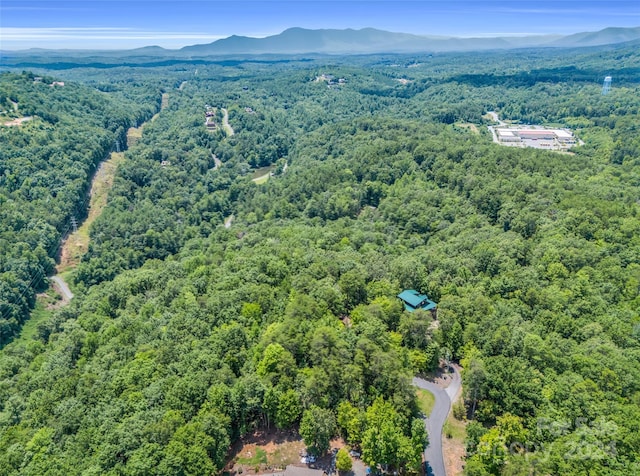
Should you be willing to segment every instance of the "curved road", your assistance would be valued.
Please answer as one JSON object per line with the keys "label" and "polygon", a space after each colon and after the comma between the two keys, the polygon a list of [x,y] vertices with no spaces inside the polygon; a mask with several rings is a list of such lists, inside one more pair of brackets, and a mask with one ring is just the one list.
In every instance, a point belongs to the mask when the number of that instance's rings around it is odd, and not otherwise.
{"label": "curved road", "polygon": [[56,275],[48,278],[55,283],[57,288],[64,299],[68,301],[72,299],[74,295],[73,294],[64,280],[60,276]]}
{"label": "curved road", "polygon": [[461,386],[461,381],[459,371],[454,367],[454,373],[452,381],[446,389],[444,389],[433,383],[418,377],[414,377],[413,384],[419,388],[427,390],[435,396],[435,403],[430,415],[424,419],[429,438],[429,444],[425,450],[426,470],[426,474],[430,476],[446,476],[446,472],[442,450],[442,429],[450,410],[452,401],[454,400]]}
{"label": "curved road", "polygon": [[501,127],[505,126],[506,125],[505,122],[501,121],[497,113],[493,111],[489,111],[487,114],[491,116],[494,121],[498,122],[498,126]]}
{"label": "curved road", "polygon": [[487,114],[491,116],[494,121],[498,122],[497,126],[488,126],[489,131],[492,133],[493,141],[495,143],[499,143],[499,141],[495,130],[496,128],[497,127],[502,127],[506,126],[505,122],[501,121],[497,113],[493,111],[489,111]]}
{"label": "curved road", "polygon": [[212,158],[214,161],[214,170],[216,170],[222,166],[222,162],[221,161],[215,154],[211,153]]}

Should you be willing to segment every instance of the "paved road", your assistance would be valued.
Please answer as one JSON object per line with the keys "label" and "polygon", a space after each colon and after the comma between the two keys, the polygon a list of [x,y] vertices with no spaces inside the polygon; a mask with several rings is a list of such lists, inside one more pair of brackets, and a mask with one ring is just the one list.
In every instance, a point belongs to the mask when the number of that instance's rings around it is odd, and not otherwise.
{"label": "paved road", "polygon": [[489,131],[492,133],[493,141],[495,143],[500,143],[497,136],[495,129],[497,127],[503,127],[507,124],[500,120],[498,115],[494,111],[490,111],[486,114],[489,114],[491,116],[494,121],[498,122],[498,126],[488,126]]}
{"label": "paved road", "polygon": [[71,300],[74,296],[68,286],[63,279],[59,276],[52,276],[50,279],[56,284],[58,289],[62,295],[65,300]]}
{"label": "paved road", "polygon": [[498,122],[498,126],[500,126],[501,127],[507,125],[502,121],[500,120],[498,114],[493,111],[489,111],[488,113],[492,118],[494,121]]}
{"label": "paved road", "polygon": [[429,417],[425,418],[425,423],[429,437],[429,444],[425,451],[425,459],[427,463],[427,475],[438,476],[446,476],[446,472],[442,450],[442,429],[451,408],[451,403],[459,391],[461,384],[459,371],[456,368],[453,379],[448,387],[444,389],[433,383],[418,377],[413,378],[413,384],[422,389],[430,391],[435,397],[435,403],[432,411]]}

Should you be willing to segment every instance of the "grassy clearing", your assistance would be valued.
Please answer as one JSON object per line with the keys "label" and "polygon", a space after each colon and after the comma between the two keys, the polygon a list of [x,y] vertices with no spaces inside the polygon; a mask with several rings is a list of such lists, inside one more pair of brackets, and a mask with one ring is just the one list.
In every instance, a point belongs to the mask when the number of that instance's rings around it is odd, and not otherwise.
{"label": "grassy clearing", "polygon": [[435,396],[430,392],[426,390],[420,389],[416,389],[417,397],[418,401],[418,405],[421,411],[425,416],[429,416],[435,404]]}
{"label": "grassy clearing", "polygon": [[270,174],[269,173],[255,179],[251,180],[258,185],[266,183],[269,179],[270,178]]}
{"label": "grassy clearing", "polygon": [[143,126],[141,126],[136,128],[132,127],[127,131],[127,135],[129,139],[129,137],[135,138],[139,138],[142,137]]}
{"label": "grassy clearing", "polygon": [[228,110],[224,108],[222,108],[223,114],[223,122],[222,120],[223,128],[227,136],[229,137],[234,135],[234,131],[230,124],[229,125],[228,119],[229,115],[228,114]]}
{"label": "grassy clearing", "polygon": [[[275,165],[269,165],[271,166],[262,167],[254,170],[251,176],[252,181],[259,183],[263,183],[267,181],[270,173],[275,169]],[[258,180],[262,180],[261,182],[257,182]]]}
{"label": "grassy clearing", "polygon": [[143,126],[141,126],[137,128],[129,128],[127,132],[127,144],[128,148],[131,148],[142,136],[142,132]]}
{"label": "grassy clearing", "polygon": [[[97,170],[93,179],[90,194],[90,201],[87,219],[82,224],[75,233],[69,235],[64,244],[61,254],[60,263],[58,266],[58,273],[64,273],[76,267],[84,254],[88,251],[89,239],[89,229],[91,225],[101,213],[107,202],[108,194],[113,184],[114,177],[117,167],[124,159],[124,153],[112,153],[109,159],[102,163],[99,169]],[[66,282],[69,282],[67,277],[63,276]]]}
{"label": "grassy clearing", "polygon": [[453,439],[459,441],[463,443],[466,437],[466,422],[458,420],[450,413],[444,425],[443,429],[443,433],[446,438]]}
{"label": "grassy clearing", "polygon": [[53,310],[47,310],[47,307],[55,303],[57,295],[50,289],[45,296],[39,296],[35,307],[31,312],[29,320],[26,321],[22,328],[19,337],[13,342],[21,342],[23,343],[33,339],[36,335],[38,326],[41,322],[45,322],[52,314]]}
{"label": "grassy clearing", "polygon": [[251,456],[239,457],[238,462],[239,464],[252,465],[267,464],[267,455],[266,451],[260,448],[256,448],[254,452],[253,452]]}
{"label": "grassy clearing", "polygon": [[471,123],[456,123],[455,126],[471,130],[474,134],[479,134],[479,131],[476,125]]}
{"label": "grassy clearing", "polygon": [[442,446],[446,469],[446,474],[453,476],[462,475],[464,472],[464,460],[466,452],[465,448],[466,432],[466,422],[457,419],[450,413],[443,427],[443,437]]}
{"label": "grassy clearing", "polygon": [[252,180],[260,177],[271,172],[272,171],[274,167],[272,166],[265,166],[267,167],[262,167],[257,169],[253,171],[252,176],[251,175]]}

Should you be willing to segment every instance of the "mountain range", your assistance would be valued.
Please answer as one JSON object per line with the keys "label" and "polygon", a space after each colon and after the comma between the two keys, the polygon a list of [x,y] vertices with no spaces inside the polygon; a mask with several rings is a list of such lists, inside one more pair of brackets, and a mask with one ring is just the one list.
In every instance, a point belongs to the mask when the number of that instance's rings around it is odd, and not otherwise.
{"label": "mountain range", "polygon": [[[566,36],[554,35],[512,37],[479,37],[475,38],[457,37],[427,36],[392,32],[368,28],[358,30],[316,29],[290,28],[279,34],[262,38],[257,38],[235,35],[206,44],[187,46],[177,50],[166,49],[156,46],[117,51],[87,51],[77,50],[55,51],[59,55],[80,56],[90,53],[95,56],[117,56],[124,57],[137,56],[177,58],[194,58],[225,55],[258,54],[351,54],[473,51],[538,47],[576,47],[605,45],[640,40],[640,27],[630,28],[620,28],[612,27],[595,32],[583,32]],[[48,50],[37,49],[18,52],[4,52],[3,56],[41,55]]]}

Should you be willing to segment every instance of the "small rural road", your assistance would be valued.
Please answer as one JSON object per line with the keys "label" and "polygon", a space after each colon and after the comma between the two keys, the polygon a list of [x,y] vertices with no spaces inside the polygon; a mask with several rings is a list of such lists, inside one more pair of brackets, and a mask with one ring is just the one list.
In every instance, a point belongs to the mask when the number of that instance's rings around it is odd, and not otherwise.
{"label": "small rural road", "polygon": [[222,162],[221,161],[215,154],[211,153],[212,158],[214,161],[214,170],[216,170],[222,166]]}
{"label": "small rural road", "polygon": [[60,276],[56,275],[49,278],[55,283],[57,289],[65,300],[70,301],[74,296],[71,291],[65,281],[64,281]]}
{"label": "small rural road", "polygon": [[500,126],[501,127],[506,125],[505,122],[501,121],[497,113],[493,111],[489,111],[487,114],[491,116],[494,121],[498,122],[498,126]]}
{"label": "small rural road", "polygon": [[490,111],[487,113],[494,121],[498,122],[498,126],[488,126],[489,131],[492,133],[493,142],[495,143],[499,143],[499,141],[496,132],[496,127],[503,127],[507,124],[500,120],[498,115],[495,111]]}
{"label": "small rural road", "polygon": [[435,396],[435,403],[431,414],[425,418],[425,423],[429,438],[429,444],[425,451],[425,459],[427,463],[426,474],[430,476],[446,476],[446,472],[442,449],[442,429],[450,410],[452,401],[454,400],[461,386],[461,381],[458,369],[454,367],[454,371],[453,380],[445,390],[434,383],[428,381],[418,377],[414,377],[413,384],[419,388],[427,390]]}

